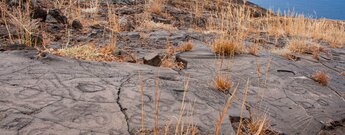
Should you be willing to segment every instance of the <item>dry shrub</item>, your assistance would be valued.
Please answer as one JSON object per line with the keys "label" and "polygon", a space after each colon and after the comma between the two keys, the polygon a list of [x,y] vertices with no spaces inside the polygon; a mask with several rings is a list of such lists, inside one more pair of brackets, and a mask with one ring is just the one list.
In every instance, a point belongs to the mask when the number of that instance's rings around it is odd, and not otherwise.
{"label": "dry shrub", "polygon": [[239,129],[239,125],[235,125],[235,128],[237,128],[237,134],[240,135],[271,135],[278,134],[269,129],[269,124],[267,117],[264,115],[259,116],[259,115],[257,116],[251,116],[251,118],[249,119],[243,119],[243,121]]}
{"label": "dry shrub", "polygon": [[307,43],[306,41],[298,39],[294,39],[290,41],[289,41],[288,45],[285,47],[292,52],[296,53],[305,54],[312,54],[314,59],[319,59],[320,52],[327,53],[327,52],[324,48],[317,44],[313,43]]}
{"label": "dry shrub", "polygon": [[[31,12],[30,2],[19,1],[20,3],[25,4],[25,7],[17,6],[10,7],[4,2],[0,2],[0,11],[2,19],[4,22],[8,31],[11,42],[13,42],[12,35],[18,35],[19,40],[21,44],[25,44],[29,46],[36,46],[37,42],[37,40],[34,35],[38,33],[39,23],[40,20],[35,19],[31,19],[30,11]],[[12,25],[16,27],[15,28],[16,33],[11,33],[9,29],[8,25]]]}
{"label": "dry shrub", "polygon": [[83,60],[100,61],[119,61],[120,59],[111,54],[116,48],[114,45],[106,45],[100,48],[95,47],[93,44],[85,44],[87,45],[75,46],[66,48],[55,50],[47,50],[50,52],[54,54],[69,57]]}
{"label": "dry shrub", "polygon": [[182,45],[177,48],[176,47],[176,51],[183,51],[184,52],[191,51],[195,45],[191,42],[193,41],[189,41],[187,42],[183,42]]}
{"label": "dry shrub", "polygon": [[323,40],[329,42],[330,46],[335,48],[339,48],[344,47],[345,41],[345,23],[341,21],[335,21],[323,19],[313,19],[307,18],[302,15],[291,12],[283,15],[273,16],[267,15],[267,17],[260,22],[258,21],[262,28],[270,34],[268,35],[279,36],[290,36],[301,37],[312,38],[318,40]]}
{"label": "dry shrub", "polygon": [[163,59],[160,66],[162,67],[171,68],[175,68],[182,69],[184,65],[182,64],[184,63],[176,62],[175,60],[168,58],[164,58],[166,59]]}
{"label": "dry shrub", "polygon": [[287,45],[286,47],[292,52],[299,53],[308,53],[310,52],[309,47],[309,46],[304,40],[294,39],[292,40],[290,40]]}
{"label": "dry shrub", "polygon": [[234,55],[243,53],[244,49],[244,47],[241,42],[232,40],[222,39],[215,39],[215,40],[212,44],[212,48],[215,53],[218,54],[228,56],[234,56]]}
{"label": "dry shrub", "polygon": [[299,57],[295,56],[289,49],[285,48],[278,48],[280,49],[276,49],[272,50],[272,53],[274,53],[278,55],[282,56],[288,59],[288,60],[292,60],[295,61],[299,59]]}
{"label": "dry shrub", "polygon": [[257,56],[257,54],[259,50],[259,46],[257,44],[253,44],[253,45],[248,46],[247,51],[248,49],[248,53],[252,55]]}
{"label": "dry shrub", "polygon": [[214,86],[216,89],[224,92],[231,89],[232,87],[232,83],[229,78],[225,75],[218,73],[215,77],[213,81],[214,85]]}
{"label": "dry shrub", "polygon": [[149,4],[147,8],[146,7],[146,11],[150,11],[149,12],[158,14],[162,12],[162,8],[165,2],[165,0],[149,0]]}
{"label": "dry shrub", "polygon": [[135,29],[138,30],[151,30],[156,29],[171,30],[177,30],[177,28],[170,24],[168,24],[160,23],[149,20],[143,20],[143,24],[142,22],[140,26]]}
{"label": "dry shrub", "polygon": [[313,73],[311,77],[313,80],[319,83],[324,86],[326,86],[328,83],[329,77],[326,72],[322,71],[317,71]]}

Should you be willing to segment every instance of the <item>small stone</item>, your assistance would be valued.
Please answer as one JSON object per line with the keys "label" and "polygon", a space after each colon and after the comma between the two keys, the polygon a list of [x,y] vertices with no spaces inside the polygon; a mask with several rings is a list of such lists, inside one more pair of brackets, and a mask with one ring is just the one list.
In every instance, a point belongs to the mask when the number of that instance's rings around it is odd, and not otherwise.
{"label": "small stone", "polygon": [[83,26],[80,21],[76,19],[77,20],[73,20],[72,25],[73,28],[77,30],[81,30],[83,27]]}
{"label": "small stone", "polygon": [[140,38],[140,34],[137,32],[128,32],[127,34],[129,39],[139,39]]}
{"label": "small stone", "polygon": [[112,55],[116,56],[120,56],[126,54],[124,51],[120,50],[117,50],[117,49],[113,51],[112,54]]}
{"label": "small stone", "polygon": [[155,66],[159,67],[162,61],[161,57],[159,53],[153,52],[155,53],[151,53],[145,56],[144,59],[144,64],[151,65],[151,66]]}
{"label": "small stone", "polygon": [[50,9],[49,11],[48,9],[48,14],[55,18],[59,24],[60,23],[67,24],[67,17],[63,15],[61,11],[58,9]]}
{"label": "small stone", "polygon": [[34,19],[39,19],[42,21],[40,22],[45,22],[47,15],[47,11],[41,8],[38,8],[34,10],[30,13],[31,18]]}
{"label": "small stone", "polygon": [[130,16],[123,16],[119,19],[119,23],[122,31],[132,31],[134,28],[134,19]]}

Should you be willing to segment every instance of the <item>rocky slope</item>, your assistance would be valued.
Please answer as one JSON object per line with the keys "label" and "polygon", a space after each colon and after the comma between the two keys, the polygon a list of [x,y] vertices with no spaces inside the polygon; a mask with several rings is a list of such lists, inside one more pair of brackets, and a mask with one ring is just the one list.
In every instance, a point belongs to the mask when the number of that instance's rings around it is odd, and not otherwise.
{"label": "rocky slope", "polygon": [[[319,60],[315,60],[309,55],[299,55],[295,62],[264,49],[259,51],[257,55],[242,54],[232,58],[228,57],[221,58],[213,53],[208,42],[213,40],[218,34],[190,31],[189,27],[197,27],[201,29],[205,27],[207,15],[199,17],[193,16],[186,7],[180,6],[187,4],[170,1],[164,9],[173,17],[168,19],[161,14],[151,14],[152,21],[173,25],[176,29],[157,28],[153,29],[139,29],[141,25],[134,18],[145,10],[141,1],[121,0],[113,0],[119,19],[123,21],[122,30],[116,33],[117,47],[116,55],[125,55],[129,53],[136,57],[126,62],[98,62],[79,60],[50,54],[46,52],[42,53],[42,47],[31,48],[17,43],[10,43],[6,26],[2,24],[0,61],[0,128],[0,134],[140,134],[142,126],[146,129],[145,133],[152,134],[156,121],[159,128],[159,134],[163,134],[165,127],[169,125],[168,134],[174,134],[176,125],[192,131],[198,134],[215,134],[215,121],[219,119],[219,115],[231,95],[237,95],[227,110],[226,115],[222,123],[220,134],[236,134],[239,117],[250,120],[251,116],[267,116],[269,129],[266,134],[341,134],[345,132],[345,76],[341,74],[345,69],[345,48],[326,48],[330,51],[326,54],[320,54]],[[94,42],[101,46],[110,40],[113,31],[101,22],[85,26],[80,31],[78,23],[73,21],[58,11],[52,10],[53,6],[49,1],[37,0],[34,5],[48,13],[40,27],[47,28],[45,32],[51,37],[51,41],[46,44],[45,48],[62,48],[68,40],[69,46],[78,45],[83,43]],[[195,45],[191,51],[174,53],[174,58],[184,63],[182,68],[167,68],[148,65],[137,61],[151,60],[161,53],[165,53],[167,42],[173,46],[178,46],[182,43],[190,40]],[[219,72],[230,76],[234,87],[238,84],[238,92],[233,94],[233,89],[225,92],[218,91],[213,85],[213,79]],[[326,71],[329,77],[328,84],[324,86],[312,80],[311,75],[316,71]],[[245,107],[241,112],[246,81],[249,80],[248,92]],[[277,44],[263,41],[262,46],[269,48],[275,46],[284,45],[284,39]],[[66,25],[70,31],[69,38],[65,37]],[[98,18],[102,18],[106,12],[99,12]],[[155,109],[158,97],[158,115]],[[10,0],[9,4],[16,4],[16,0]],[[195,125],[194,129],[189,129],[191,125]],[[254,12],[258,17],[260,12]],[[143,88],[142,94],[139,87]]]}

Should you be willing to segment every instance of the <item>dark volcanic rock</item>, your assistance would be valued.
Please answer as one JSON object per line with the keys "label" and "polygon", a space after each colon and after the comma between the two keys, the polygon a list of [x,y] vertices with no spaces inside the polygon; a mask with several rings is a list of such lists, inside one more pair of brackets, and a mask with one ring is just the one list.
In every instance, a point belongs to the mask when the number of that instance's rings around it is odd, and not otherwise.
{"label": "dark volcanic rock", "polygon": [[135,8],[124,6],[125,7],[121,7],[117,9],[116,10],[116,14],[121,16],[124,15],[128,15],[137,14],[143,12],[143,8]]}
{"label": "dark volcanic rock", "polygon": [[58,9],[49,9],[48,12],[48,14],[55,18],[56,19],[58,23],[67,24],[68,23],[66,15],[65,17],[62,12]]}
{"label": "dark volcanic rock", "polygon": [[79,30],[80,30],[84,27],[83,26],[79,20],[73,20],[72,25],[73,28]]}
{"label": "dark volcanic rock", "polygon": [[41,8],[38,8],[34,10],[30,13],[31,18],[34,19],[41,19],[42,22],[45,22],[47,15],[47,11]]}
{"label": "dark volcanic rock", "polygon": [[6,46],[0,46],[0,50],[2,51],[6,51],[21,50],[34,50],[36,49],[25,44],[15,43],[14,44],[10,44]]}
{"label": "dark volcanic rock", "polygon": [[148,54],[144,57],[143,61],[144,59],[144,64],[150,65],[153,66],[159,67],[162,61],[162,57],[165,57],[161,55],[163,54],[157,53],[159,52],[155,52],[153,53]]}

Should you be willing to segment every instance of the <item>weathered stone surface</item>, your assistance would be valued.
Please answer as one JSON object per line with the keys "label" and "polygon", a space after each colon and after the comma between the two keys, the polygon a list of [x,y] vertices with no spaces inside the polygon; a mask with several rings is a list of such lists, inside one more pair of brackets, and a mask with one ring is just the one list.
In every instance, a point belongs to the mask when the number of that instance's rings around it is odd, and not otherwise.
{"label": "weathered stone surface", "polygon": [[45,22],[47,15],[47,11],[41,8],[36,8],[38,9],[34,9],[30,14],[31,18],[34,19],[41,19],[42,22]]}
{"label": "weathered stone surface", "polygon": [[[314,63],[304,59],[297,62],[293,62],[277,56],[272,56],[271,65],[268,73],[267,84],[263,86],[265,73],[269,57],[262,57],[256,58],[243,55],[235,58],[229,62],[230,64],[231,75],[234,82],[242,82],[239,88],[243,88],[243,81],[249,78],[251,81],[248,97],[248,102],[252,108],[255,108],[262,112],[266,112],[270,119],[271,124],[274,129],[280,132],[290,134],[316,134],[327,125],[331,125],[330,123],[343,121],[345,117],[345,106],[344,93],[345,81],[344,76],[339,75],[339,73],[321,63]],[[183,72],[199,79],[207,79],[205,75],[216,71],[217,66],[208,63],[214,63],[215,55],[209,50],[205,44],[194,42],[198,45],[192,51],[179,54],[179,57],[184,58],[188,61],[188,68]],[[317,70],[322,70],[327,72],[331,77],[329,86],[323,87],[309,78],[312,73]],[[225,73],[229,70],[228,60],[224,60],[223,64],[223,68],[219,69]],[[261,76],[258,80],[255,64],[260,64],[260,72]],[[287,70],[292,71],[297,74],[277,72],[277,70]],[[254,96],[261,97],[260,101],[255,100]],[[333,61],[322,61],[328,64]],[[340,64],[342,62],[339,61],[334,63]],[[345,54],[340,56],[344,58]],[[310,69],[304,67],[312,67]]]}
{"label": "weathered stone surface", "polygon": [[[215,128],[214,123],[219,117],[219,113],[223,108],[228,96],[214,89],[212,83],[213,78],[217,71],[230,76],[235,85],[239,82],[239,89],[234,100],[228,109],[221,130],[221,134],[236,134],[228,116],[235,118],[240,116],[243,91],[246,81],[249,77],[250,83],[247,98],[247,104],[250,109],[267,116],[272,129],[280,133],[295,134],[340,133],[343,129],[343,122],[345,115],[344,87],[345,83],[344,77],[338,74],[337,69],[341,70],[341,65],[331,61],[321,59],[322,64],[310,61],[303,58],[299,61],[293,62],[274,55],[270,57],[260,54],[260,58],[242,54],[231,59],[224,58],[221,69],[217,63],[220,61],[203,42],[193,41],[196,46],[189,52],[180,53],[177,57],[188,61],[188,67],[180,71],[144,65],[120,63],[88,62],[68,59],[50,55],[40,59],[33,59],[36,53],[35,51],[6,51],[0,53],[0,111],[0,132],[6,134],[58,133],[77,134],[136,134],[143,124],[145,128],[152,129],[155,118],[155,91],[158,87],[159,98],[158,113],[158,124],[161,128],[168,123],[175,124],[180,116],[181,106],[185,104],[182,121],[185,125],[194,124],[200,132],[212,134]],[[310,79],[310,74],[315,70],[325,70],[331,77],[328,86],[322,86]],[[332,51],[337,54],[335,61],[342,61],[344,55],[340,49]],[[245,109],[242,114],[244,118],[249,118],[249,111]],[[266,66],[269,61],[271,57],[271,64],[266,78]],[[189,76],[188,88],[184,89],[186,76]],[[261,67],[259,78],[255,64]],[[142,81],[143,93],[140,92],[140,81]],[[293,72],[279,72],[277,71],[288,70]],[[305,66],[312,67],[308,70]]]}
{"label": "weathered stone surface", "polygon": [[49,15],[55,18],[58,23],[67,24],[68,22],[67,17],[63,15],[63,13],[58,9],[49,9],[48,12]]}
{"label": "weathered stone surface", "polygon": [[162,61],[162,57],[160,53],[158,52],[152,52],[154,53],[147,54],[144,58],[144,64],[151,65],[151,66],[155,66],[159,67]]}

